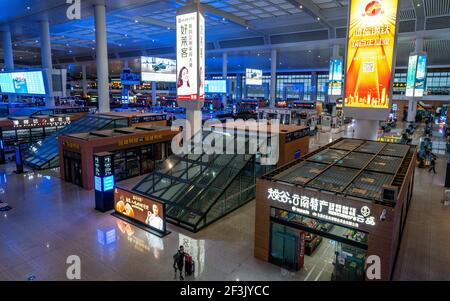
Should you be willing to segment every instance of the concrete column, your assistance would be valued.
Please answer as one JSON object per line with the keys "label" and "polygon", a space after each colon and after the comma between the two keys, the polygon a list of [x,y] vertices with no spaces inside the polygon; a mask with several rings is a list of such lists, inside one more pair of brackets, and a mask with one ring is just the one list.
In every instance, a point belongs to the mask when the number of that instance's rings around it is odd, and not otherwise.
{"label": "concrete column", "polygon": [[[13,48],[11,34],[11,32],[9,28],[2,32],[3,57],[4,55],[4,67],[5,71],[14,71],[14,67]],[[12,102],[16,101],[16,96],[14,95],[8,95],[8,100]]]}
{"label": "concrete column", "polygon": [[373,140],[377,140],[378,136],[379,121],[373,120],[367,120],[357,119],[355,120],[354,129],[354,137],[352,138],[360,139]]}
{"label": "concrete column", "polygon": [[124,62],[124,69],[130,68],[129,67],[129,63],[128,59],[125,59]]}
{"label": "concrete column", "polygon": [[49,23],[46,19],[40,22],[41,35],[40,36],[41,55],[42,61],[42,68],[47,72],[48,91],[47,96],[45,101],[47,106],[54,106],[55,102],[53,96],[52,69],[53,71],[52,58],[51,50],[50,35]]}
{"label": "concrete column", "polygon": [[96,4],[94,8],[95,10],[95,24],[96,46],[96,60],[97,70],[98,90],[98,94],[99,112],[110,112],[109,84],[109,79],[107,47],[106,24],[106,9],[105,5],[101,4]]}
{"label": "concrete column", "polygon": [[[228,56],[226,52],[223,53],[222,63],[223,61],[222,68],[222,76],[225,81],[227,78],[227,72],[228,60]],[[222,102],[225,109],[227,105],[227,93],[226,93],[222,95]]]}
{"label": "concrete column", "polygon": [[236,77],[236,100],[239,104],[241,102],[242,98],[242,78],[241,74],[237,74]]}
{"label": "concrete column", "polygon": [[423,48],[424,40],[423,38],[417,38],[415,41],[415,52],[423,52]]}
{"label": "concrete column", "polygon": [[408,101],[408,109],[407,122],[415,122],[415,118],[417,113],[417,100],[413,98],[410,98]]}
{"label": "concrete column", "polygon": [[191,132],[191,137],[195,137],[194,136],[197,132],[201,130],[202,126],[202,114],[201,110],[196,110],[186,109],[186,116],[188,123],[189,121]]}
{"label": "concrete column", "polygon": [[87,76],[86,67],[87,67],[84,63],[82,66],[82,86],[83,94],[82,92],[83,97],[87,97],[88,93],[87,88]]}
{"label": "concrete column", "polygon": [[271,74],[270,89],[270,93],[269,106],[271,107],[275,107],[276,97],[276,89],[277,91],[276,83],[276,79],[277,59],[277,51],[276,49],[272,49],[271,56]]}
{"label": "concrete column", "polygon": [[151,83],[152,93],[152,97],[151,102],[152,100],[152,106],[155,106],[156,105],[157,91],[157,83],[156,81],[152,81]]}

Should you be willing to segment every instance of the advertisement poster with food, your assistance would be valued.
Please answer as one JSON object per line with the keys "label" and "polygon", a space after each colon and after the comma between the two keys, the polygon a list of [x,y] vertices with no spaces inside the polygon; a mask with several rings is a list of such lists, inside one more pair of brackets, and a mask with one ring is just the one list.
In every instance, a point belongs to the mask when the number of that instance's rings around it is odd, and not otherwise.
{"label": "advertisement poster with food", "polygon": [[194,100],[204,100],[204,71],[205,59],[204,54],[205,50],[204,25],[204,19],[202,15],[197,12],[193,12],[176,16],[177,38],[177,78],[176,82],[177,88],[177,100],[181,101]]}
{"label": "advertisement poster with food", "polygon": [[131,219],[133,219],[145,224],[150,227],[160,232],[165,232],[165,213],[163,204],[146,198],[142,196],[116,187],[114,190],[114,207],[116,212]]}
{"label": "advertisement poster with food", "polygon": [[390,98],[396,30],[398,0],[352,0],[350,4],[350,15],[347,52],[345,96],[345,107],[372,108],[385,109],[389,108]]}

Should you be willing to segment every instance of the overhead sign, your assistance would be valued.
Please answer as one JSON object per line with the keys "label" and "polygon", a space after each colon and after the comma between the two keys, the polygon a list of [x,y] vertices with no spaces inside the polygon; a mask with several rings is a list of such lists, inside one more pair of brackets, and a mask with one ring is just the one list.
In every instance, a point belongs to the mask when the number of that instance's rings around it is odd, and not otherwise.
{"label": "overhead sign", "polygon": [[357,229],[361,225],[375,226],[375,217],[372,216],[370,208],[366,206],[362,206],[361,208],[356,208],[318,199],[313,197],[303,196],[296,194],[289,195],[291,194],[289,192],[271,188],[268,188],[267,193],[267,199],[285,204],[292,205],[291,211],[304,215],[352,227]]}
{"label": "overhead sign", "polygon": [[[396,31],[398,0],[352,0],[350,4],[350,16],[349,23],[346,68],[345,101],[345,108],[389,109],[391,94],[391,88]],[[358,112],[350,110],[351,113]]]}
{"label": "overhead sign", "polygon": [[142,81],[147,82],[176,82],[176,60],[154,57],[141,57],[141,75]]}
{"label": "overhead sign", "polygon": [[144,224],[149,227],[160,232],[165,232],[166,228],[165,215],[165,208],[164,204],[147,198],[138,194],[116,187],[114,190],[114,206],[116,213],[120,214]]}
{"label": "overhead sign", "polygon": [[254,85],[261,86],[263,82],[262,79],[263,74],[262,70],[252,69],[248,69],[247,67],[246,72],[246,85]]}
{"label": "overhead sign", "polygon": [[200,12],[196,11],[187,13],[176,15],[177,62],[177,101],[204,101],[205,59],[205,36],[204,17]]}
{"label": "overhead sign", "polygon": [[330,60],[329,75],[328,95],[333,95],[338,96],[342,95],[343,73],[343,63],[342,59],[336,58]]}

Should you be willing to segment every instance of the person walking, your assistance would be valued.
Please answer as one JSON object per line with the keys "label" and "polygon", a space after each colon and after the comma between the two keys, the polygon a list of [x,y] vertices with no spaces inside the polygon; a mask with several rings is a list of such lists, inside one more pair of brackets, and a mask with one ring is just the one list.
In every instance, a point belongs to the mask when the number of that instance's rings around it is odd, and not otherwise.
{"label": "person walking", "polygon": [[183,273],[183,269],[184,265],[185,257],[184,247],[181,245],[178,250],[176,254],[173,257],[174,261],[173,266],[176,274],[178,268],[180,275],[180,280],[184,280]]}
{"label": "person walking", "polygon": [[433,171],[435,175],[436,173],[435,167],[436,165],[436,157],[433,155],[432,154],[430,161],[430,167],[428,171],[430,172]]}

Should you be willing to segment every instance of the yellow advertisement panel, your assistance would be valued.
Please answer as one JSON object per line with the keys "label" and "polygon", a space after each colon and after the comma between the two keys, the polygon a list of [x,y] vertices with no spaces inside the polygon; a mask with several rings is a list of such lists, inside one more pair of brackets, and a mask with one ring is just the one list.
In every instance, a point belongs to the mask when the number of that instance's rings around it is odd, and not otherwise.
{"label": "yellow advertisement panel", "polygon": [[387,109],[389,105],[391,86],[396,29],[398,0],[352,0],[350,6],[350,15],[347,50],[345,96],[345,107],[371,108]]}

